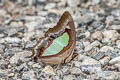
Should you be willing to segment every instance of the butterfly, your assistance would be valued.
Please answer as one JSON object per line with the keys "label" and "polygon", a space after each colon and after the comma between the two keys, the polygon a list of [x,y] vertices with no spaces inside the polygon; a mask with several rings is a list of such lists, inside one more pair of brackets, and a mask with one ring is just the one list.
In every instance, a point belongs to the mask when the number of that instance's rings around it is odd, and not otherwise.
{"label": "butterfly", "polygon": [[73,59],[73,56],[77,55],[73,53],[75,52],[74,51],[76,42],[76,35],[74,22],[72,17],[68,11],[65,11],[61,17],[58,23],[57,24],[57,25],[52,28],[48,29],[48,30],[45,34],[45,36],[40,38],[37,43],[33,46],[32,51],[32,52],[31,58],[38,59],[36,60],[41,61],[45,63],[52,64],[56,64],[67,63]]}

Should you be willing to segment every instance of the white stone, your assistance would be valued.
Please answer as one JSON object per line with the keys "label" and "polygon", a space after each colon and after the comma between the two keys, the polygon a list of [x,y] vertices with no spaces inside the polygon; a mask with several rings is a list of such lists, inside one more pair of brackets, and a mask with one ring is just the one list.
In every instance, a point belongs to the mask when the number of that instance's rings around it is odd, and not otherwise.
{"label": "white stone", "polygon": [[106,56],[105,57],[99,60],[99,62],[103,65],[108,64],[110,59],[110,57]]}
{"label": "white stone", "polygon": [[115,65],[119,70],[120,72],[120,62],[116,63]]}
{"label": "white stone", "polygon": [[117,31],[113,30],[105,30],[103,33],[104,39],[110,40],[114,41],[118,39],[119,33]]}
{"label": "white stone", "polygon": [[10,63],[13,64],[17,64],[19,60],[23,61],[24,62],[29,60],[31,58],[25,58],[27,57],[33,54],[31,53],[33,52],[27,51],[22,52],[15,53],[15,55],[10,58]]}
{"label": "white stone", "polygon": [[80,4],[80,0],[67,0],[67,4],[71,7],[75,7]]}
{"label": "white stone", "polygon": [[77,74],[75,75],[82,73],[82,72],[79,68],[73,67],[74,68],[70,68],[70,69],[71,74],[75,74],[73,75]]}
{"label": "white stone", "polygon": [[38,22],[34,21],[30,21],[32,22],[25,23],[25,25],[28,29],[29,32],[34,30],[36,26],[37,27],[38,26]]}
{"label": "white stone", "polygon": [[54,3],[48,3],[45,7],[46,11],[47,10],[54,8],[55,8],[56,4]]}
{"label": "white stone", "polygon": [[90,37],[90,33],[91,32],[87,31],[85,32],[85,36],[89,38]]}
{"label": "white stone", "polygon": [[56,74],[53,68],[49,65],[45,67],[42,71],[46,73],[47,74],[49,74],[56,75]]}
{"label": "white stone", "polygon": [[72,75],[66,75],[68,76],[64,76],[63,79],[64,80],[74,80],[74,77],[76,76]]}
{"label": "white stone", "polygon": [[31,71],[24,72],[22,76],[22,79],[28,79],[32,80],[35,79],[35,72],[33,70],[29,70]]}
{"label": "white stone", "polygon": [[102,40],[103,36],[102,32],[101,31],[98,31],[94,32],[91,36],[93,39]]}
{"label": "white stone", "polygon": [[90,43],[90,42],[85,40],[82,40],[82,42],[85,47],[91,44]]}
{"label": "white stone", "polygon": [[18,23],[16,22],[11,22],[10,26],[13,27],[19,27]]}
{"label": "white stone", "polygon": [[116,43],[117,47],[120,48],[120,40],[117,40]]}
{"label": "white stone", "polygon": [[35,68],[41,68],[41,65],[38,63],[31,65]]}
{"label": "white stone", "polygon": [[102,71],[100,62],[92,58],[85,56],[79,56],[79,58],[81,62],[81,70],[82,72],[86,72],[90,74],[96,73],[97,75],[102,76]]}
{"label": "white stone", "polygon": [[8,43],[20,43],[21,41],[19,38],[15,37],[8,37],[4,38],[4,41]]}
{"label": "white stone", "polygon": [[120,30],[120,25],[112,25],[111,24],[110,29],[116,30]]}
{"label": "white stone", "polygon": [[114,48],[110,46],[105,46],[101,47],[101,49],[99,51],[105,52],[109,50],[114,50]]}
{"label": "white stone", "polygon": [[13,73],[11,73],[7,75],[9,76],[7,77],[12,77],[16,74]]}
{"label": "white stone", "polygon": [[111,64],[119,63],[120,61],[120,56],[117,57],[109,61],[110,65]]}
{"label": "white stone", "polygon": [[95,41],[90,44],[91,45],[86,46],[84,50],[86,51],[90,51],[92,48],[100,45],[100,42],[99,41]]}

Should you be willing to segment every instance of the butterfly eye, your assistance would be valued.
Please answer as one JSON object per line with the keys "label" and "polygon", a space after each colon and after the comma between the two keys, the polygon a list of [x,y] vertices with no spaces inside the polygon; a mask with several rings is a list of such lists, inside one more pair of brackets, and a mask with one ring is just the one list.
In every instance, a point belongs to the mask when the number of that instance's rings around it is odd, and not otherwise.
{"label": "butterfly eye", "polygon": [[50,38],[55,39],[55,36],[53,35],[51,35]]}

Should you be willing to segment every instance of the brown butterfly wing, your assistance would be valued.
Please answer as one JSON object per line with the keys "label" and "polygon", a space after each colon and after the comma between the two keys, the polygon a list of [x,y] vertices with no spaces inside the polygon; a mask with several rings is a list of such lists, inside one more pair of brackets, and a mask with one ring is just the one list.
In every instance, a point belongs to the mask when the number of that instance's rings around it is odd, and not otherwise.
{"label": "brown butterfly wing", "polygon": [[[70,29],[68,32],[70,38],[69,43],[65,48],[64,46],[64,49],[57,54],[56,55],[44,56],[35,56],[39,59],[38,60],[46,63],[55,64],[65,63],[69,62],[72,58],[73,53],[74,51],[76,39],[76,35],[74,22],[72,18],[72,17],[68,11],[67,11],[65,12],[64,12],[62,16],[57,24],[57,25],[52,28],[49,29],[45,34],[46,37],[54,36],[54,37],[58,36],[64,32],[66,28],[67,25],[68,27],[69,25]],[[33,50],[33,56],[34,54],[34,49]],[[36,54],[39,55],[39,52]],[[41,41],[40,39],[39,43]],[[34,46],[35,49],[36,46]]]}

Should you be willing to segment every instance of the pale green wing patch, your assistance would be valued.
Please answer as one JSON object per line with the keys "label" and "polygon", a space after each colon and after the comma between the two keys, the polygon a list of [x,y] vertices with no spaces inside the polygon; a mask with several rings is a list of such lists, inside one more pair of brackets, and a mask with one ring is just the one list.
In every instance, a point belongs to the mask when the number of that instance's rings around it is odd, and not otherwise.
{"label": "pale green wing patch", "polygon": [[67,29],[70,29],[70,26],[66,26]]}
{"label": "pale green wing patch", "polygon": [[63,48],[67,46],[69,41],[69,36],[67,32],[66,31],[63,35],[55,39],[50,46],[46,49],[42,55],[43,56],[45,56],[54,55],[60,52]]}

